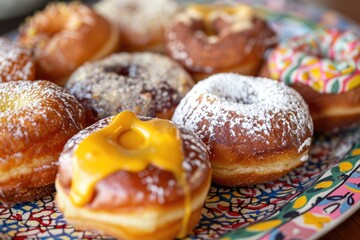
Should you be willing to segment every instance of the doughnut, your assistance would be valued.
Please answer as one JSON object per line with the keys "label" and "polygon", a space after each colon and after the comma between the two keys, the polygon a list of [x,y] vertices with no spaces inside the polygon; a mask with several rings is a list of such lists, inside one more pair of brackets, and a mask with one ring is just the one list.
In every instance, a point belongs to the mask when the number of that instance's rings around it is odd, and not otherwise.
{"label": "doughnut", "polygon": [[20,29],[18,40],[20,44],[27,48],[32,50],[37,66],[38,73],[37,78],[52,81],[60,85],[64,85],[69,75],[78,67],[87,61],[99,59],[115,51],[118,47],[119,43],[118,32],[116,28],[90,8],[78,2],[68,3],[56,3],[50,4],[42,11],[27,19],[25,23]]}
{"label": "doughnut", "polygon": [[310,112],[314,122],[314,127],[316,132],[332,132],[338,129],[343,129],[360,122],[360,37],[351,31],[341,31],[334,29],[321,29],[303,36],[293,38],[283,42],[279,46],[273,50],[263,68],[261,75],[284,82],[298,91],[303,97],[309,106]]}
{"label": "doughnut", "polygon": [[207,145],[209,150],[214,182],[225,186],[239,186],[256,184],[277,179],[303,163],[307,159],[313,131],[313,124],[309,112],[308,107],[300,95],[294,90],[283,84],[268,79],[250,77],[227,73],[214,75],[196,84],[192,89],[181,101],[175,111],[172,120],[176,124],[183,126],[195,132],[203,141]]}
{"label": "doughnut", "polygon": [[0,201],[6,205],[38,199],[54,191],[54,184],[58,167],[57,163],[60,154],[67,140],[83,128],[85,121],[85,117],[83,109],[76,99],[60,87],[53,83],[46,81],[13,81],[0,83]]}
{"label": "doughnut", "polygon": [[121,34],[122,44],[122,50],[127,51],[148,51],[165,52],[164,41],[164,30],[170,19],[176,12],[179,7],[178,6],[175,0],[152,0],[150,5],[148,1],[138,0],[104,0],[97,3],[94,8],[103,16],[110,21],[117,27]]}
{"label": "doughnut", "polygon": [[22,80],[22,79],[31,80],[35,80],[35,65],[33,60],[29,51],[25,49],[20,47],[15,44],[4,38],[0,38],[0,82],[4,82]]}
{"label": "doughnut", "polygon": [[259,69],[262,61],[265,50],[276,43],[276,34],[272,31],[264,20],[257,16],[253,9],[245,5],[239,4],[234,6],[216,5],[191,5],[182,12],[176,15],[166,30],[166,45],[168,54],[174,59],[183,65],[191,74],[195,80],[200,80],[212,74],[222,72],[234,72],[247,75],[255,75]]}
{"label": "doughnut", "polygon": [[194,133],[184,128],[178,127],[167,120],[138,118],[133,112],[125,111],[113,117],[105,118],[75,135],[66,145],[59,159],[60,165],[56,183],[57,194],[56,199],[57,205],[67,220],[77,228],[93,230],[122,239],[173,239],[177,237],[183,237],[198,223],[201,210],[210,186],[211,178],[211,172],[208,153],[206,147]]}
{"label": "doughnut", "polygon": [[86,64],[78,69],[70,78],[65,87],[78,99],[85,109],[89,124],[106,117],[115,115],[123,110],[131,110],[142,116],[154,117],[170,119],[175,108],[181,99],[190,89],[194,85],[193,81],[189,75],[179,64],[164,56],[153,53],[122,53],[112,55],[105,59],[95,62]]}

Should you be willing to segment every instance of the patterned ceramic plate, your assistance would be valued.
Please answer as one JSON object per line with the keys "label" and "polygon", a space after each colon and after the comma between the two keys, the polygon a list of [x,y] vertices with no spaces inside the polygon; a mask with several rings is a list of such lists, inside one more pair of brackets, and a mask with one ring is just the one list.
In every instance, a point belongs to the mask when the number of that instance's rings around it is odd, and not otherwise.
{"label": "patterned ceramic plate", "polygon": [[[312,147],[310,160],[286,176],[276,181],[245,188],[226,188],[212,185],[203,209],[201,221],[188,237],[192,239],[209,239],[222,237],[226,239],[252,238],[269,239],[306,239],[318,237],[337,225],[360,207],[360,127],[354,130],[327,137],[320,136],[315,138]],[[46,239],[50,238],[63,239],[102,239],[109,238],[92,233],[76,230],[71,226],[67,224],[62,215],[53,203],[54,195],[50,195],[38,201],[15,205],[13,208],[7,209],[0,204],[0,239]],[[298,1],[287,2],[278,0],[274,1],[257,0],[259,11],[266,16],[282,38],[303,33],[315,28],[318,24],[335,26],[339,28],[353,28],[357,31],[357,27],[340,17],[336,13],[306,4],[301,5]]]}

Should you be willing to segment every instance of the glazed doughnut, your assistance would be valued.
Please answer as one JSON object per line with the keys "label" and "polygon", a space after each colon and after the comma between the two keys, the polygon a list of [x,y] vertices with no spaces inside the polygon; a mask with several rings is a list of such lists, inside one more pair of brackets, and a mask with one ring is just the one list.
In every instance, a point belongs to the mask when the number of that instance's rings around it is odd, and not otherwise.
{"label": "glazed doughnut", "polygon": [[112,118],[103,119],[74,136],[66,145],[60,157],[60,166],[56,184],[57,193],[56,200],[57,205],[69,222],[82,229],[89,229],[123,239],[173,239],[177,237],[183,237],[196,225],[211,182],[211,173],[207,150],[205,146],[195,134],[184,128],[178,128],[167,120],[154,120],[145,119],[139,120],[133,112],[125,111]]}
{"label": "glazed doughnut", "polygon": [[65,87],[83,104],[87,117],[89,123],[93,123],[98,120],[118,113],[123,110],[130,110],[144,116],[170,119],[175,108],[181,99],[190,89],[194,85],[193,81],[189,75],[179,64],[164,56],[152,53],[122,53],[113,55],[100,61],[86,64],[78,69],[70,78]]}
{"label": "glazed doughnut", "polygon": [[260,75],[282,81],[296,89],[303,97],[309,106],[310,112],[314,122],[315,131],[322,132],[326,132],[346,128],[355,123],[360,123],[360,37],[354,33],[349,31],[341,31],[333,29],[323,29],[308,34],[304,36],[293,38],[280,44],[271,54]]}
{"label": "glazed doughnut", "polygon": [[117,26],[121,34],[122,42],[122,49],[125,51],[148,51],[165,52],[164,41],[164,29],[170,19],[175,13],[177,10],[178,6],[175,0],[152,0],[150,5],[148,1],[139,0],[104,0],[99,2],[95,5],[95,9],[103,16]]}
{"label": "glazed doughnut", "polygon": [[307,160],[313,129],[313,124],[306,103],[296,91],[284,85],[268,79],[247,77],[235,74],[218,74],[196,84],[193,88],[181,101],[176,109],[172,119],[176,124],[181,125],[195,132],[209,148],[213,174],[213,181],[219,184],[230,186],[250,185],[277,179]]}
{"label": "glazed doughnut", "polygon": [[33,60],[29,51],[25,49],[20,47],[15,44],[4,38],[0,38],[0,82],[16,81],[24,79],[29,80],[35,80],[35,65]]}
{"label": "glazed doughnut", "polygon": [[234,6],[202,5],[191,5],[175,17],[166,32],[166,44],[169,55],[174,59],[182,64],[192,75],[195,80],[200,80],[212,74],[220,72],[234,72],[249,75],[255,75],[259,69],[265,50],[276,43],[276,35],[268,26],[264,20],[257,16],[253,9],[245,5],[239,4]]}
{"label": "glazed doughnut", "polygon": [[13,81],[0,84],[0,192],[0,201],[8,205],[20,202],[29,201],[40,198],[54,191],[54,184],[58,166],[58,159],[63,147],[69,138],[83,128],[85,119],[84,111],[81,106],[74,97],[58,86],[53,83],[46,81]]}
{"label": "glazed doughnut", "polygon": [[78,2],[68,3],[56,3],[50,4],[42,11],[27,19],[24,25],[20,28],[19,39],[20,44],[32,50],[35,59],[37,63],[38,73],[37,78],[49,80],[62,85],[66,82],[68,76],[78,67],[86,61],[99,59],[113,52],[118,48],[119,41],[117,29],[106,20],[90,8]]}

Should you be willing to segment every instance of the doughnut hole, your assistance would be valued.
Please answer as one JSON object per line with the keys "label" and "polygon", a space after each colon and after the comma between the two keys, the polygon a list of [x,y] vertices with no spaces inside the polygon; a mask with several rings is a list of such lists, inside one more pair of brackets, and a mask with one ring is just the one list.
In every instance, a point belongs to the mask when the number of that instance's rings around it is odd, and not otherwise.
{"label": "doughnut hole", "polygon": [[259,102],[259,95],[257,91],[254,87],[247,83],[243,83],[241,91],[234,91],[234,90],[231,85],[225,84],[221,86],[215,86],[211,89],[209,89],[209,93],[220,98],[224,99],[228,102],[237,103],[235,104],[251,105]]}
{"label": "doughnut hole", "polygon": [[134,65],[118,65],[108,66],[104,67],[104,71],[108,73],[114,73],[120,76],[123,76],[127,78],[134,78],[138,75],[138,71],[139,67],[137,65],[133,64]]}
{"label": "doughnut hole", "polygon": [[204,34],[208,37],[210,42],[215,40],[217,36],[228,35],[229,31],[234,30],[241,31],[252,27],[252,21],[254,14],[251,8],[247,6],[243,5],[239,5],[236,7],[223,6],[201,5],[193,5],[189,7],[189,11],[201,16],[202,21],[198,26],[197,30]]}

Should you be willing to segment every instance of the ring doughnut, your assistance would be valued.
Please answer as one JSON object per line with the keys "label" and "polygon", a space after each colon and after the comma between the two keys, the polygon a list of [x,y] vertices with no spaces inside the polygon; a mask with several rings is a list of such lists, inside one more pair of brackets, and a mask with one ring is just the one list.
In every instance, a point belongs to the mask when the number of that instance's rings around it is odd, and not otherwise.
{"label": "ring doughnut", "polygon": [[250,185],[277,179],[307,160],[313,128],[307,105],[298,93],[285,85],[267,79],[247,77],[235,74],[217,74],[196,84],[192,89],[181,101],[174,113],[172,120],[177,124],[195,132],[209,148],[213,174],[213,181],[220,184],[229,186]]}
{"label": "ring doughnut", "polygon": [[84,111],[75,98],[58,86],[53,83],[46,81],[13,81],[0,84],[0,201],[8,205],[20,202],[29,201],[40,198],[54,191],[54,184],[58,166],[58,158],[66,141],[76,133],[83,128],[85,119]]}
{"label": "ring doughnut", "polygon": [[4,82],[22,80],[24,79],[29,80],[35,80],[35,65],[33,60],[29,51],[16,45],[12,43],[8,40],[4,38],[0,38],[0,82]]}
{"label": "ring doughnut", "polygon": [[280,44],[271,54],[262,71],[261,75],[284,82],[298,91],[303,97],[309,106],[310,112],[314,122],[315,131],[320,132],[327,132],[345,128],[360,122],[360,37],[354,33],[349,31],[341,31],[334,29],[322,29],[303,36],[290,39]]}
{"label": "ring doughnut", "polygon": [[234,6],[210,5],[191,5],[177,15],[171,23],[166,32],[166,44],[169,55],[184,66],[191,74],[195,80],[200,80],[212,74],[222,72],[234,72],[249,75],[256,75],[262,61],[265,50],[276,43],[276,35],[268,26],[264,20],[257,16],[253,9],[245,5],[239,4]]}
{"label": "ring doughnut", "polygon": [[146,51],[165,52],[164,41],[164,30],[170,19],[174,15],[178,8],[178,3],[174,0],[152,0],[150,5],[148,1],[139,0],[103,0],[95,4],[95,9],[103,16],[114,24],[119,29],[122,41],[121,50],[134,52],[139,51]]}
{"label": "ring doughnut", "polygon": [[[178,128],[167,120],[154,120],[147,119],[139,120],[133,112],[125,111],[112,118],[103,119],[74,136],[66,145],[60,159],[60,166],[56,186],[57,191],[56,202],[66,219],[77,227],[84,229],[91,229],[123,239],[173,239],[177,237],[184,237],[199,221],[201,210],[210,185],[211,171],[206,147],[195,134],[183,128]],[[91,173],[96,170],[96,174]]]}
{"label": "ring doughnut", "polygon": [[121,53],[112,55],[105,59],[95,62],[86,64],[78,69],[70,78],[66,87],[79,101],[83,106],[86,112],[87,118],[89,123],[93,123],[100,119],[114,115],[124,110],[131,110],[142,116],[154,117],[170,119],[175,108],[181,99],[190,89],[194,85],[193,81],[187,72],[178,64],[165,56],[153,53]]}
{"label": "ring doughnut", "polygon": [[62,3],[56,3],[50,4],[42,11],[27,19],[24,25],[20,28],[19,39],[19,43],[25,47],[31,49],[34,57],[37,63],[38,73],[37,79],[50,80],[61,85],[65,83],[69,75],[78,67],[87,61],[99,59],[111,53],[118,48],[118,30],[89,7],[78,2],[68,4]]}

